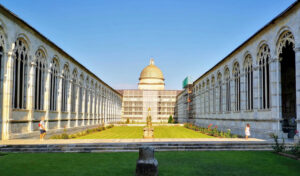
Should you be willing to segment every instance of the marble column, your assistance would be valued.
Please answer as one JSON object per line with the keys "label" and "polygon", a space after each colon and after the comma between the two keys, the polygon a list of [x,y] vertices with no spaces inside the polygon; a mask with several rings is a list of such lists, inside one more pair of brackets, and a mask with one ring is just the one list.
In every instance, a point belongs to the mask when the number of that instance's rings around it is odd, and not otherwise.
{"label": "marble column", "polygon": [[61,111],[62,107],[61,109],[62,105],[62,82],[64,77],[62,76],[64,75],[60,75],[56,78],[59,80],[57,80],[59,84],[58,85],[58,89],[57,94],[58,92],[57,105],[57,113],[58,111],[57,120],[57,129],[60,129],[61,127],[61,123],[62,109]]}
{"label": "marble column", "polygon": [[34,111],[35,98],[34,94],[35,84],[35,76],[36,66],[37,66],[35,61],[33,61],[31,56],[28,57],[30,58],[29,60],[31,61],[29,69],[28,80],[27,98],[27,104],[28,114],[27,118],[28,122],[28,132],[32,132],[33,130]]}
{"label": "marble column", "polygon": [[236,87],[235,79],[233,78],[231,79],[230,80],[230,113],[234,112],[235,110],[236,112],[236,102],[237,104],[236,99],[235,85]]}
{"label": "marble column", "polygon": [[282,136],[282,123],[280,122],[282,119],[282,112],[281,91],[281,69],[280,58],[273,56],[272,62],[270,64],[270,80],[271,102],[270,101],[271,104],[272,118],[276,119],[277,121],[276,129],[272,129],[277,133],[278,136]]}
{"label": "marble column", "polygon": [[73,92],[72,87],[74,83],[72,79],[68,79],[67,82],[68,86],[67,87],[67,109],[66,109],[68,114],[67,121],[67,128],[70,128],[71,126],[72,112],[71,108],[72,104],[73,103],[71,102],[75,100],[72,100],[72,96]]}
{"label": "marble column", "polygon": [[87,99],[88,99],[87,112],[87,125],[90,125],[91,121],[90,122],[91,114],[91,103],[92,99],[91,101],[92,97],[92,93],[90,89],[89,92]]}
{"label": "marble column", "polygon": [[50,88],[51,84],[50,86],[51,74],[51,64],[50,67],[47,71],[45,82],[45,93],[44,98],[45,106],[44,104],[45,112],[45,123],[46,121],[45,126],[46,130],[49,129],[50,125],[49,119],[50,107]]}
{"label": "marble column", "polygon": [[254,117],[257,117],[257,111],[260,107],[260,103],[259,92],[260,88],[259,90],[259,66],[257,66],[253,65],[253,105]]}
{"label": "marble column", "polygon": [[79,109],[79,95],[80,97],[79,92],[80,86],[77,82],[75,85],[76,85],[75,89],[76,95],[75,111],[76,115],[75,120],[76,118],[75,123],[75,127],[78,127],[79,125],[79,112],[80,114]]}
{"label": "marble column", "polygon": [[300,131],[300,44],[299,42],[296,46],[295,51],[295,66],[296,68],[295,67],[296,74],[295,72],[296,76],[296,108],[297,124],[297,130]]}
{"label": "marble column", "polygon": [[243,112],[247,109],[246,94],[246,88],[245,90],[246,86],[245,88],[246,84],[246,74],[244,70],[242,68],[242,70],[243,70],[241,75],[240,73],[240,111]]}
{"label": "marble column", "polygon": [[80,126],[85,126],[85,121],[87,117],[86,114],[87,110],[86,112],[86,107],[85,105],[87,100],[87,96],[86,89],[82,84],[83,89],[82,92],[82,124],[81,122]]}
{"label": "marble column", "polygon": [[9,52],[5,53],[4,54],[3,60],[4,66],[3,65],[4,70],[4,74],[3,79],[4,79],[3,84],[3,100],[2,119],[2,124],[3,122],[2,129],[2,140],[6,140],[10,138],[10,132],[9,134],[10,128],[10,121],[12,118],[12,110],[13,82],[13,74],[14,66],[15,56],[13,52],[14,44],[12,48]]}

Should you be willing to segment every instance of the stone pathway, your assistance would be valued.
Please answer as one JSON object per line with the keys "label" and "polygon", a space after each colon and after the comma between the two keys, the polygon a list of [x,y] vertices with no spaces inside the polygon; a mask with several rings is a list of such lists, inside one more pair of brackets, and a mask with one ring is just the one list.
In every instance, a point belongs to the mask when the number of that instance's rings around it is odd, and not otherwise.
{"label": "stone pathway", "polygon": [[253,138],[249,138],[248,140],[241,138],[155,138],[153,139],[49,139],[41,141],[42,140],[36,139],[22,139],[8,140],[0,141],[0,145],[12,145],[33,144],[83,144],[104,143],[136,143],[167,142],[165,143],[174,142],[201,142],[205,143],[234,142],[271,142],[271,140],[266,140]]}

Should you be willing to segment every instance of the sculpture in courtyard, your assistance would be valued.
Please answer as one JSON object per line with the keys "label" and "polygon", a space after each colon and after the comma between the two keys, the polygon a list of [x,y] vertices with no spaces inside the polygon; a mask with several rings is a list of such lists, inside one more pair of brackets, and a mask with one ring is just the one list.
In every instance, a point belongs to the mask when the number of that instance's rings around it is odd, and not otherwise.
{"label": "sculpture in courtyard", "polygon": [[152,126],[151,110],[151,109],[150,107],[148,110],[147,120],[146,118],[147,123],[146,121],[147,124],[145,128],[144,129],[144,136],[142,137],[147,138],[153,138],[154,136],[154,128]]}

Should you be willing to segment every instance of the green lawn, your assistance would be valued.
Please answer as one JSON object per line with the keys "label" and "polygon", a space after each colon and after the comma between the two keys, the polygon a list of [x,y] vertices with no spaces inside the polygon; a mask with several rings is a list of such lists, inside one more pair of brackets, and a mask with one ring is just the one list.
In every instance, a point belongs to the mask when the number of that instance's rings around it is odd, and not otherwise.
{"label": "green lawn", "polygon": [[[219,151],[215,152],[156,152],[155,155],[159,164],[159,176],[198,176],[196,175],[236,176],[240,175],[245,176],[299,176],[300,166],[300,161],[280,156],[271,152],[236,151]],[[127,153],[10,153],[4,156],[0,156],[0,175],[7,176],[51,176],[49,175],[78,176],[88,175],[95,176],[134,176],[136,161],[138,157],[138,153],[129,152]]]}
{"label": "green lawn", "polygon": [[[143,128],[145,127],[138,127],[118,126],[103,131],[90,134],[86,135],[87,136],[82,136],[76,139],[126,139],[143,138]],[[156,126],[158,127],[154,127],[154,137],[157,138],[212,138],[211,136],[205,135],[183,127],[177,126],[167,127],[169,126]]]}

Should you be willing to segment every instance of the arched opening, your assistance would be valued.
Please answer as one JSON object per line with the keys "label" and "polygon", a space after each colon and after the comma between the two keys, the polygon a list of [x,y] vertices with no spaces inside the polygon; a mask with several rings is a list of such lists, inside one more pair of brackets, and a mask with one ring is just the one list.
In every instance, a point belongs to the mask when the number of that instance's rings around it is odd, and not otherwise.
{"label": "arched opening", "polygon": [[45,54],[42,50],[38,50],[36,53],[36,59],[35,78],[35,86],[34,91],[35,91],[34,95],[35,97],[34,108],[37,110],[44,110],[44,95],[45,83],[46,65],[46,59]]}
{"label": "arched opening", "polygon": [[56,111],[57,109],[57,104],[58,88],[58,84],[59,68],[58,61],[55,59],[53,59],[51,63],[50,81],[50,111]]}
{"label": "arched opening", "polygon": [[293,138],[295,134],[296,128],[296,95],[296,87],[295,66],[295,57],[294,44],[286,40],[283,45],[279,56],[281,60],[281,83],[282,97],[281,95],[282,101],[282,119],[283,117],[282,129],[284,133],[288,133],[288,138]]}
{"label": "arched opening", "polygon": [[14,55],[15,53],[14,66],[13,89],[13,108],[16,109],[26,109],[26,96],[27,88],[28,82],[27,84],[28,70],[28,47],[24,40],[20,38],[16,40],[15,44]]}
{"label": "arched opening", "polygon": [[4,134],[5,132],[2,133],[2,128],[3,130],[2,126],[3,124],[2,121],[3,123],[2,115],[3,97],[3,68],[2,68],[4,64],[5,63],[2,63],[4,59],[3,60],[4,56],[4,51],[5,53],[4,49],[5,43],[4,38],[4,34],[1,30],[0,28],[0,79],[1,77],[0,82],[0,110],[1,114],[0,112],[0,140],[2,140],[2,134]]}

